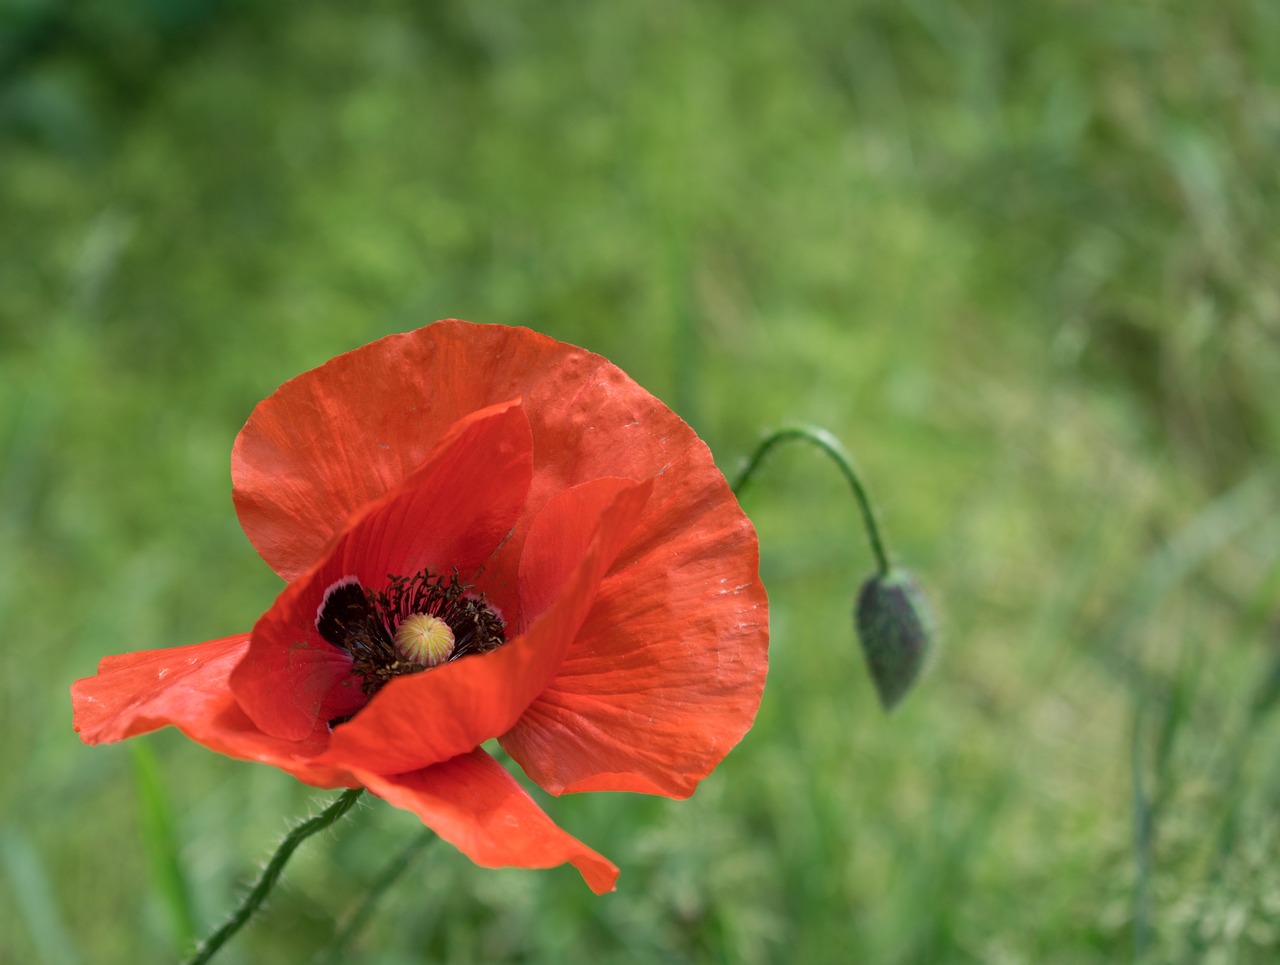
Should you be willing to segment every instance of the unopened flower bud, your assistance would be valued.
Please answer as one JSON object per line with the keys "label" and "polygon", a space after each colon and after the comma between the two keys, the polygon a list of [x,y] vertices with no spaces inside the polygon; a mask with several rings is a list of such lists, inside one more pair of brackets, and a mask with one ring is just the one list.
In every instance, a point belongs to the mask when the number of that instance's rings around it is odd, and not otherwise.
{"label": "unopened flower bud", "polygon": [[855,625],[878,696],[885,710],[891,710],[911,688],[921,671],[932,646],[934,633],[931,615],[921,592],[913,577],[904,570],[894,569],[885,575],[875,575],[865,581],[859,593],[855,611]]}
{"label": "unopened flower bud", "polygon": [[454,650],[455,638],[453,631],[445,621],[426,614],[414,614],[403,620],[396,629],[394,640],[396,648],[405,659],[424,667],[434,667],[448,659]]}

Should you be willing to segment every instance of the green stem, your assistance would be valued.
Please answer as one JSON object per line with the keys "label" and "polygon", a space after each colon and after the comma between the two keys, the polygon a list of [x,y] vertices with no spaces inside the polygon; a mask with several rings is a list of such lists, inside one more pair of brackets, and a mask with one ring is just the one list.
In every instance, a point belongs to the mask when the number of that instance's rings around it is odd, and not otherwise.
{"label": "green stem", "polygon": [[798,426],[779,429],[762,441],[731,488],[735,494],[740,496],[742,490],[760,465],[768,452],[781,442],[792,439],[804,440],[818,447],[836,462],[848,483],[859,506],[872,551],[877,561],[878,575],[884,577],[888,575],[890,564],[865,490],[853,466],[852,458],[836,437],[826,430],[816,427]]}
{"label": "green stem", "polygon": [[254,915],[276,883],[293,852],[306,838],[332,825],[350,809],[363,792],[363,787],[346,791],[320,814],[298,824],[288,834],[268,863],[252,889],[229,919],[197,949],[185,965],[203,965]]}
{"label": "green stem", "polygon": [[371,886],[361,905],[335,935],[323,958],[324,963],[340,962],[342,953],[368,921],[378,901],[411,864],[414,858],[436,837],[430,828],[423,828],[421,832],[406,845],[387,865]]}
{"label": "green stem", "polygon": [[1142,733],[1145,699],[1139,697],[1139,704],[1135,712],[1130,748],[1131,780],[1131,813],[1135,871],[1134,875],[1132,935],[1134,962],[1145,962],[1150,936],[1152,854],[1154,823],[1151,802],[1145,788]]}
{"label": "green stem", "polygon": [[195,919],[187,878],[180,859],[178,841],[174,829],[169,800],[155,755],[149,742],[139,741],[128,744],[132,753],[144,844],[153,881],[168,911],[176,948],[190,948],[197,939]]}

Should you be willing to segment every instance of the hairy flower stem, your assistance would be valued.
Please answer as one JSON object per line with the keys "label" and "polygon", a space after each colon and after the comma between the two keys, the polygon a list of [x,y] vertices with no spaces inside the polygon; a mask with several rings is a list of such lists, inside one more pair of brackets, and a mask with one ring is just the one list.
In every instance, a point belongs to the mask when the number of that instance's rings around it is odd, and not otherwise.
{"label": "hairy flower stem", "polygon": [[888,560],[866,491],[853,467],[852,458],[836,437],[825,429],[806,426],[797,426],[777,430],[761,442],[731,488],[736,495],[741,496],[741,492],[762,462],[766,454],[781,442],[792,439],[803,440],[816,446],[828,455],[837,464],[849,485],[859,506],[871,548],[876,560],[879,577],[886,577],[891,569]]}
{"label": "hairy flower stem", "polygon": [[257,882],[229,919],[199,947],[193,956],[187,960],[186,965],[203,965],[254,915],[276,883],[293,852],[306,838],[332,825],[350,809],[363,792],[363,787],[346,791],[321,813],[298,824],[289,832],[267,864]]}

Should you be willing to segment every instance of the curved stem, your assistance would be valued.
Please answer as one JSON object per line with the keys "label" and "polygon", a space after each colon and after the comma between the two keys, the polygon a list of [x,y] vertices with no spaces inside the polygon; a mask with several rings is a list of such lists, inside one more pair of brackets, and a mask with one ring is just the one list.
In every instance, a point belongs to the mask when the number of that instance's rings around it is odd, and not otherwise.
{"label": "curved stem", "polygon": [[290,831],[267,864],[255,885],[229,919],[197,949],[185,965],[204,965],[256,912],[276,883],[293,852],[308,837],[332,825],[350,809],[363,792],[363,787],[346,791],[321,813],[298,824]]}
{"label": "curved stem", "polygon": [[741,491],[752,477],[768,452],[781,442],[792,439],[804,440],[818,447],[836,462],[849,485],[859,506],[872,551],[876,559],[879,577],[887,576],[890,566],[867,494],[853,466],[852,458],[833,434],[821,428],[804,426],[782,428],[776,431],[763,440],[731,487],[735,495],[741,495]]}

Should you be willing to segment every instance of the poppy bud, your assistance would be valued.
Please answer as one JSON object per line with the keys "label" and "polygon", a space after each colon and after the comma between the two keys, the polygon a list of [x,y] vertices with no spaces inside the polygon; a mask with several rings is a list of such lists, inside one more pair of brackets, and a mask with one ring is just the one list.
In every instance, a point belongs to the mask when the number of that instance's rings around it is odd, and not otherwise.
{"label": "poppy bud", "polygon": [[428,614],[414,614],[403,620],[396,629],[394,639],[395,645],[400,654],[413,663],[427,667],[434,667],[447,660],[454,650],[455,638],[453,631],[446,622]]}
{"label": "poppy bud", "polygon": [[910,689],[919,675],[933,642],[933,623],[928,607],[914,578],[904,570],[894,569],[883,575],[877,574],[867,579],[860,590],[855,611],[855,625],[877,693],[885,710],[891,710]]}

